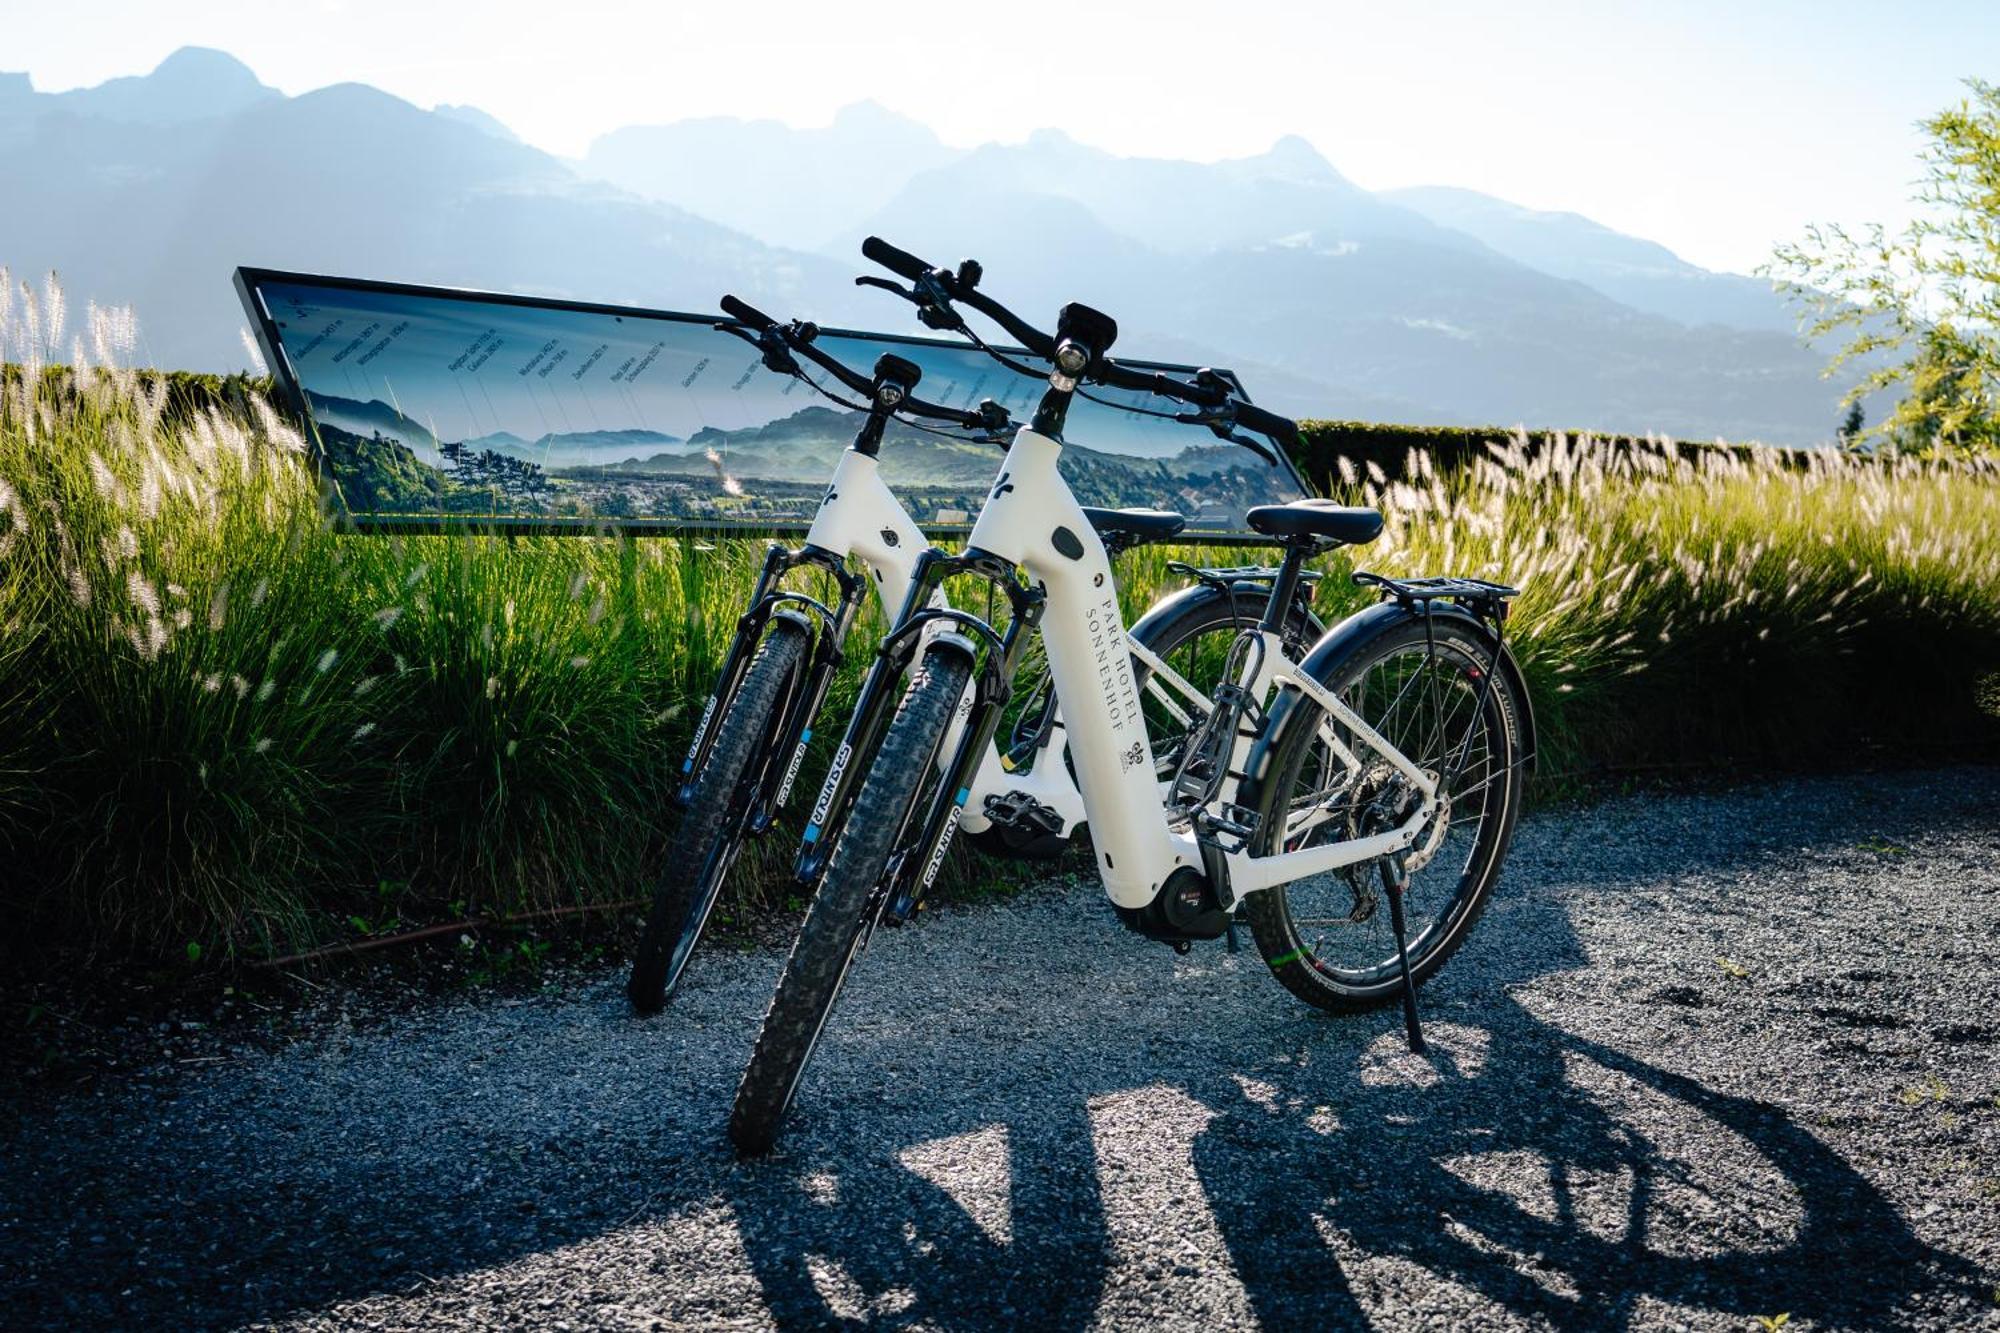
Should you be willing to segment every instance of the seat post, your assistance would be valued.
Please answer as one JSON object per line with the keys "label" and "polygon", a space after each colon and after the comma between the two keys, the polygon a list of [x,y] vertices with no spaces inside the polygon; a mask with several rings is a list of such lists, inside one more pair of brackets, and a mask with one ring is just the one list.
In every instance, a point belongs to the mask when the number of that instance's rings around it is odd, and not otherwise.
{"label": "seat post", "polygon": [[1296,597],[1304,562],[1319,549],[1319,543],[1311,538],[1294,538],[1286,543],[1286,554],[1274,580],[1260,626],[1264,632],[1283,634],[1291,605]]}

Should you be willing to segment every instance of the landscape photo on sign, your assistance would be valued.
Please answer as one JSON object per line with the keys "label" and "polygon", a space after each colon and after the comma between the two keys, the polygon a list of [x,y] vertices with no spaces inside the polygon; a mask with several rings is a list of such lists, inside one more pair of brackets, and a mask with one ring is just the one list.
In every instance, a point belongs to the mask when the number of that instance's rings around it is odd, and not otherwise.
{"label": "landscape photo on sign", "polygon": [[[351,518],[529,518],[679,525],[797,526],[809,522],[863,415],[761,365],[756,349],[698,316],[558,303],[243,270],[238,284],[275,369],[310,417],[332,500]],[[1207,431],[1133,410],[1173,411],[1175,404],[1146,395],[1093,389],[1106,403],[1077,399],[1065,430],[1064,475],[1085,505],[1162,507],[1188,515],[1192,530],[1240,533],[1247,507],[1298,498],[1305,492],[1294,471]],[[881,445],[882,474],[920,524],[941,526],[970,522],[1002,462],[996,444],[942,436],[895,422]],[[822,334],[820,348],[865,375],[885,350],[921,366],[920,398],[962,408],[992,397],[1021,422],[1031,415],[1044,383],[1009,371],[973,347],[842,331]],[[853,395],[808,363],[815,380],[851,402]]]}

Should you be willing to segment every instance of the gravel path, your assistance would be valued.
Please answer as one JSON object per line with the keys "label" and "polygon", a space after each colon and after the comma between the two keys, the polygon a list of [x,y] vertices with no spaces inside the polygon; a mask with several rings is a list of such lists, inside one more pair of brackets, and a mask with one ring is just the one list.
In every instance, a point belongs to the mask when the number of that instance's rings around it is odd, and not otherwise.
{"label": "gravel path", "polygon": [[768,952],[703,956],[666,1015],[635,1022],[608,967],[524,1001],[477,997],[327,1023],[275,1053],[246,1048],[213,1064],[162,1064],[68,1092],[0,1095],[0,1325],[15,1327],[284,1325],[294,1327],[819,1327],[851,1319],[923,1328],[1034,1327],[1745,1328],[1785,1311],[1792,1327],[2000,1327],[2000,770],[1963,769],[1624,800],[1527,821],[1497,900],[1465,950],[1424,994],[1434,1057],[1408,1055],[1394,1013],[1330,1020],[1288,998],[1251,954],[1204,946],[1185,959],[1119,930],[1095,885],[1055,885],[877,939],[832,1024],[777,1157],[738,1164],[721,1139],[729,1098],[779,964]]}

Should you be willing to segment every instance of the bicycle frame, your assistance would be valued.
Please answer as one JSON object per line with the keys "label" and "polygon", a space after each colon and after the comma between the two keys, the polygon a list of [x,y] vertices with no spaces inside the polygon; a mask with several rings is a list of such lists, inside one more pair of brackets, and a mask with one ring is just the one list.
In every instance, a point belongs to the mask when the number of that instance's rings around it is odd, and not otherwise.
{"label": "bicycle frame", "polygon": [[[1183,868],[1205,869],[1222,911],[1248,893],[1409,849],[1437,807],[1437,781],[1403,756],[1337,697],[1288,665],[1279,636],[1266,628],[1253,631],[1264,640],[1239,684],[1260,701],[1281,685],[1302,691],[1330,715],[1323,732],[1340,763],[1353,775],[1362,771],[1362,758],[1335,733],[1335,724],[1400,772],[1423,797],[1402,825],[1373,835],[1262,857],[1223,847],[1197,832],[1195,820],[1170,821],[1142,715],[1108,555],[1058,469],[1062,441],[1029,426],[1020,429],[970,534],[965,556],[921,569],[905,603],[905,629],[926,619],[918,604],[935,582],[952,572],[980,572],[1010,589],[1024,585],[1038,590],[1036,613],[1066,730],[1065,736],[1107,895],[1120,907],[1138,909],[1153,901],[1171,876]],[[952,766],[954,800],[962,806],[977,755],[969,750],[991,738],[988,725],[965,736]],[[921,862],[934,863],[954,821],[934,811],[919,847]],[[1289,846],[1328,816],[1317,810],[1292,814],[1283,845]],[[1250,739],[1240,733],[1233,741],[1232,774],[1240,774]],[[1229,809],[1238,777],[1228,776],[1211,810]]]}
{"label": "bicycle frame", "polygon": [[[773,618],[789,618],[816,638],[805,678],[778,733],[777,755],[790,757],[770,767],[749,811],[748,828],[758,835],[768,830],[790,795],[814,734],[811,725],[845,656],[843,647],[871,582],[887,615],[904,608],[918,567],[930,548],[921,531],[881,476],[878,458],[851,448],[844,452],[801,546],[770,545],[748,609],[738,619],[735,634],[681,767],[683,801],[713,742],[711,727],[740,685],[766,627]],[[1064,838],[1084,819],[1084,808],[1056,742],[1029,770],[1008,772],[993,752],[981,772],[977,794],[1025,793],[1058,814]],[[839,583],[840,595],[832,605],[779,586],[783,576],[803,566],[825,570]],[[830,844],[829,799],[823,792],[807,831],[806,852],[823,839]],[[836,753],[827,783],[837,789],[854,749],[851,736]],[[970,828],[983,828],[982,801],[968,811]],[[864,572],[855,574],[848,562],[857,562]],[[809,863],[800,876],[814,872]]]}

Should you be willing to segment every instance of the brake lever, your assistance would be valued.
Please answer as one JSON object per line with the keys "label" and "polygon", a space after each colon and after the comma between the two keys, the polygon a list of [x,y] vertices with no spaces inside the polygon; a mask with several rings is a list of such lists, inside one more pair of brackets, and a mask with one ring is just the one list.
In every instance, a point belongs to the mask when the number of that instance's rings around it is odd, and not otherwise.
{"label": "brake lever", "polygon": [[912,288],[906,288],[890,280],[870,275],[857,276],[854,280],[857,285],[885,290],[917,306],[919,320],[929,328],[945,332],[961,332],[966,325],[951,304],[950,297],[933,275],[928,274]]}
{"label": "brake lever", "polygon": [[1205,426],[1218,438],[1251,451],[1272,465],[1277,465],[1279,461],[1276,455],[1262,443],[1235,431],[1236,417],[1233,403],[1226,402],[1217,406],[1175,415],[1174,419],[1180,423]]}
{"label": "brake lever", "polygon": [[861,275],[854,279],[855,285],[877,288],[887,291],[915,304],[923,304],[915,291],[890,280],[872,275]]}
{"label": "brake lever", "polygon": [[754,334],[737,324],[717,322],[713,328],[737,336],[758,350],[764,367],[776,373],[803,378],[804,372],[775,330]]}

